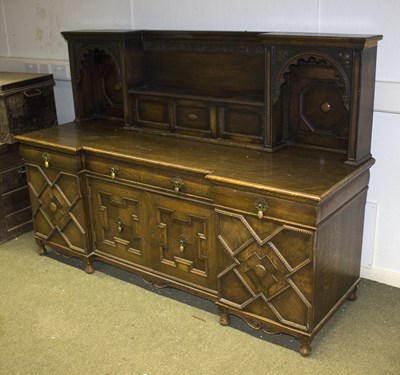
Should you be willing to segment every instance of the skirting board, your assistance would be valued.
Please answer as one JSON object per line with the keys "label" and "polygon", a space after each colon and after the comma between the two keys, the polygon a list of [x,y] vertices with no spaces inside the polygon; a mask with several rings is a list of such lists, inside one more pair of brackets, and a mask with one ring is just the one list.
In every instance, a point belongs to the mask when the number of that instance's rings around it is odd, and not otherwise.
{"label": "skirting board", "polygon": [[361,277],[367,279],[375,281],[395,287],[400,288],[400,272],[397,272],[390,270],[382,268],[376,267],[369,268],[361,267]]}

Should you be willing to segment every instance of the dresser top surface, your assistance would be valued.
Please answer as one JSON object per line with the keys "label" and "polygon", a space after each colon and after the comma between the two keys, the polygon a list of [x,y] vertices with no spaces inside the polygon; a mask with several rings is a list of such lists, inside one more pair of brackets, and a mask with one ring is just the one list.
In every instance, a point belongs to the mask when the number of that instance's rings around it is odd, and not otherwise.
{"label": "dresser top surface", "polygon": [[17,139],[22,143],[68,153],[75,154],[82,150],[89,153],[145,164],[196,173],[204,176],[208,179],[218,183],[273,192],[279,195],[290,195],[318,201],[327,196],[370,167],[373,163],[373,158],[358,167],[345,164],[346,156],[342,154],[291,147],[285,148],[273,153],[238,147],[227,146],[199,141],[126,130],[122,129],[122,123],[108,120],[95,120],[77,124],[70,123],[18,136]]}

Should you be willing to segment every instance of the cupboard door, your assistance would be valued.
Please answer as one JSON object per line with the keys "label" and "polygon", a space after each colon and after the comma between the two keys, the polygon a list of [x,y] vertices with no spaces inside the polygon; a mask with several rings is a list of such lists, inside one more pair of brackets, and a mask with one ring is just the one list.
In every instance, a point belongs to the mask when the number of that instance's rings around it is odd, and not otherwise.
{"label": "cupboard door", "polygon": [[40,165],[28,163],[27,168],[28,183],[32,207],[34,226],[37,237],[47,242],[49,246],[54,245],[66,249],[84,253],[88,252],[88,243],[83,202],[79,177],[75,174],[52,167],[44,168]]}
{"label": "cupboard door", "polygon": [[145,198],[148,194],[140,190],[104,180],[91,177],[88,177],[88,184],[90,192],[90,209],[92,220],[94,242],[96,252],[102,253],[108,256],[136,264],[144,265],[149,265],[150,254],[148,241],[151,236],[148,229],[148,222],[146,211],[148,198]]}
{"label": "cupboard door", "polygon": [[157,270],[182,280],[215,290],[216,288],[215,282],[216,278],[215,269],[215,252],[214,211],[207,206],[169,197],[153,194],[152,199],[154,206],[154,218],[157,228],[157,235],[155,239],[157,243],[155,247],[157,254],[154,267]]}
{"label": "cupboard door", "polygon": [[312,317],[313,251],[314,235],[312,231],[282,224],[273,220],[259,219],[235,213],[217,210],[217,223],[218,291],[218,296],[220,303],[232,308],[305,331],[309,330]]}

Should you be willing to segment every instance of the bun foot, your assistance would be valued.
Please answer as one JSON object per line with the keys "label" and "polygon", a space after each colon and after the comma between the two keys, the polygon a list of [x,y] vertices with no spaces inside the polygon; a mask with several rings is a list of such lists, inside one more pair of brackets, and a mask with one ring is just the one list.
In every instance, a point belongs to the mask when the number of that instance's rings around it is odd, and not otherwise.
{"label": "bun foot", "polygon": [[358,284],[351,293],[348,298],[348,301],[356,301],[357,299],[357,294]]}
{"label": "bun foot", "polygon": [[43,244],[39,244],[37,250],[38,255],[43,256],[47,254],[47,250]]}
{"label": "bun foot", "polygon": [[87,274],[91,274],[94,273],[95,270],[93,266],[92,262],[89,262],[86,264],[85,271]]}
{"label": "bun foot", "polygon": [[309,344],[302,343],[302,344],[299,351],[302,356],[305,357],[310,356],[312,351],[311,349],[311,345]]}
{"label": "bun foot", "polygon": [[220,323],[222,326],[226,326],[230,324],[230,318],[228,313],[224,310],[220,310]]}

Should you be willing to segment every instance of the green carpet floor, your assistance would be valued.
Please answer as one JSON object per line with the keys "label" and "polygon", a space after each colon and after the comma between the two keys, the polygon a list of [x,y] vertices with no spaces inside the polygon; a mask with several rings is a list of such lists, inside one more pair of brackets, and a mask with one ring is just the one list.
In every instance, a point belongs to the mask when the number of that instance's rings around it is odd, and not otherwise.
{"label": "green carpet floor", "polygon": [[220,327],[216,305],[170,288],[160,290],[147,286],[141,279],[130,273],[119,270],[95,261],[96,272],[88,276],[83,270],[83,265],[79,260],[63,258],[51,252],[43,257],[36,255],[32,232],[0,246],[0,375],[24,374],[55,375],[94,374],[145,375],[235,374],[239,375],[294,374],[400,374],[400,289],[365,280],[361,282],[356,303],[347,302],[314,339],[312,357],[304,358],[298,354],[299,343],[288,335],[268,335],[251,329],[238,319],[233,319],[231,327]]}

